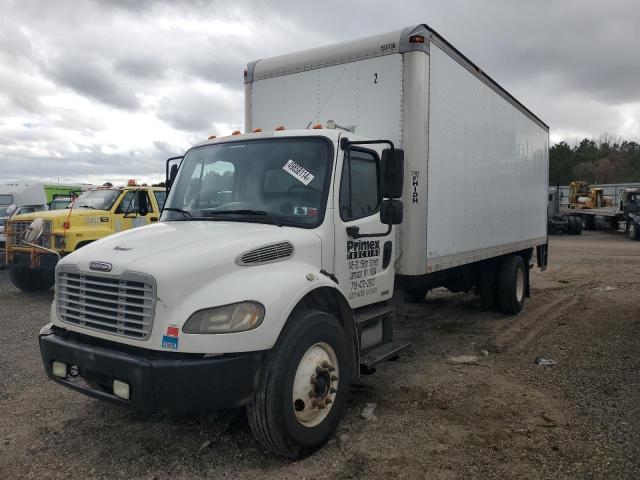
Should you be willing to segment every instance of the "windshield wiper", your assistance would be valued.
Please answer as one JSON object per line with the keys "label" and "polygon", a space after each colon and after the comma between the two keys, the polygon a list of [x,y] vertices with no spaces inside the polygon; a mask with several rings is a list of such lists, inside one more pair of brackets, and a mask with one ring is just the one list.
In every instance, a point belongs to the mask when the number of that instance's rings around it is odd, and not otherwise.
{"label": "windshield wiper", "polygon": [[83,204],[82,205],[78,205],[78,207],[83,208],[95,209],[97,208],[89,205]]}
{"label": "windshield wiper", "polygon": [[246,215],[263,216],[267,218],[273,224],[282,227],[282,224],[270,213],[266,211],[262,210],[241,209],[237,210],[228,210],[212,211],[205,213],[210,216],[227,214],[236,215]]}
{"label": "windshield wiper", "polygon": [[193,218],[193,215],[189,212],[185,210],[178,208],[166,207],[162,210],[165,211],[171,211],[181,213],[186,217],[188,216],[189,217]]}

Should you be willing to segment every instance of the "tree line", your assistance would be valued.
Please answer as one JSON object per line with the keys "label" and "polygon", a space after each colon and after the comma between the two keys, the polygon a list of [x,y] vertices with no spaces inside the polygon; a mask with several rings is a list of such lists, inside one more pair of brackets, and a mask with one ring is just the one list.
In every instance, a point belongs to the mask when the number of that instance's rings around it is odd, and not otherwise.
{"label": "tree line", "polygon": [[640,144],[635,141],[624,140],[619,137],[608,134],[603,134],[598,138],[585,138],[573,147],[563,141],[552,146],[549,153],[549,185],[566,185],[572,181],[579,180],[594,184],[640,182]]}

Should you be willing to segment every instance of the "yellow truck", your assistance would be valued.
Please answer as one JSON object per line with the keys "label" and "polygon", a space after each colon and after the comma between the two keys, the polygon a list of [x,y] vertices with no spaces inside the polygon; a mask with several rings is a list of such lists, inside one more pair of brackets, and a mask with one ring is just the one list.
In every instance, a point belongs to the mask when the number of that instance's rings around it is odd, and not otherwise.
{"label": "yellow truck", "polygon": [[[54,283],[55,268],[60,258],[94,241],[115,233],[158,221],[166,196],[166,190],[162,188],[132,185],[126,187],[96,188],[83,192],[68,209],[39,212],[14,216],[5,226],[6,242],[6,263],[13,284],[22,291],[29,292],[49,289]],[[32,245],[25,241],[24,234],[36,218],[43,219],[43,233]]]}

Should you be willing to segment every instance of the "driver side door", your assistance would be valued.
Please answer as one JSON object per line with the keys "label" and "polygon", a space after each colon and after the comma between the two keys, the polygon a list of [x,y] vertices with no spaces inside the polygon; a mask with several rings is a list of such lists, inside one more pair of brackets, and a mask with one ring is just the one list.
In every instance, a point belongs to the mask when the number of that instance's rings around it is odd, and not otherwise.
{"label": "driver side door", "polygon": [[[334,249],[334,272],[339,282],[339,288],[348,300],[351,307],[355,308],[389,299],[393,293],[394,271],[394,238],[393,231],[387,235],[388,226],[381,223],[379,213],[382,197],[379,189],[381,145],[375,145],[364,148],[352,148],[350,152],[350,163],[344,151],[338,169],[339,175],[334,186]],[[359,238],[354,233],[355,228],[359,234],[373,235]]]}

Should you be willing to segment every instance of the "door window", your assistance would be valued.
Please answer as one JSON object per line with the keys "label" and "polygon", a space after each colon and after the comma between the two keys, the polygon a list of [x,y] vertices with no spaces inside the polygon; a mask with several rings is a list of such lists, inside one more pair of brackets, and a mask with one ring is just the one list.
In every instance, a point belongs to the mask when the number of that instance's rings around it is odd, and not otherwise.
{"label": "door window", "polygon": [[[138,208],[138,204],[137,191],[133,190],[127,191],[115,212],[117,214],[123,214],[137,212]],[[152,205],[147,192],[147,203],[150,208]]]}
{"label": "door window", "polygon": [[158,206],[159,210],[162,210],[165,202],[167,194],[166,191],[154,191],[154,193]]}
{"label": "door window", "polygon": [[345,157],[341,180],[339,205],[341,218],[345,221],[351,221],[370,216],[377,212],[381,201],[379,189],[379,170],[378,157],[374,152],[362,150],[350,150],[351,158],[350,162]]}

